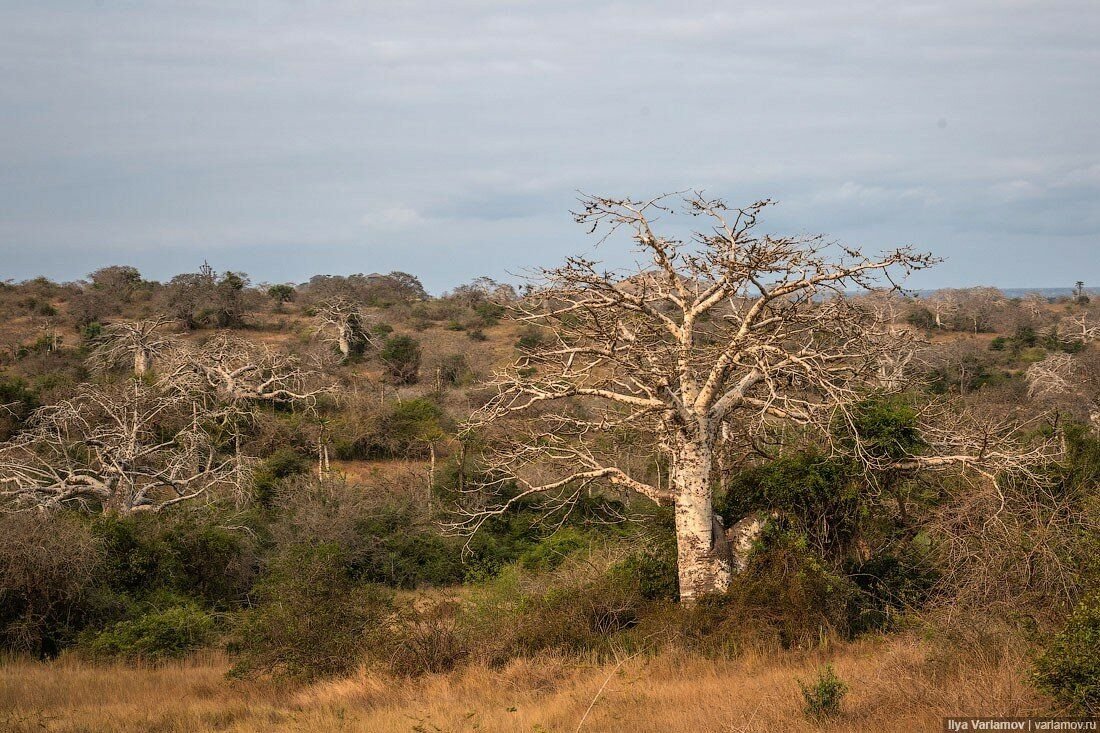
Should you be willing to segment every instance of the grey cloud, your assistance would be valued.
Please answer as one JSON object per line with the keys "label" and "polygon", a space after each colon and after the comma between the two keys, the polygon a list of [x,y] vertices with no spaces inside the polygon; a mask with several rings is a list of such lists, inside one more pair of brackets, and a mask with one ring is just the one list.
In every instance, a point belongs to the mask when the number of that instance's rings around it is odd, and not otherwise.
{"label": "grey cloud", "polygon": [[765,222],[777,230],[820,231],[873,248],[913,242],[949,258],[925,284],[1053,285],[1090,276],[1100,235],[1100,142],[1095,132],[1100,121],[1100,6],[1091,0],[926,0],[918,3],[712,2],[401,2],[252,3],[13,0],[0,7],[0,277],[77,277],[101,263],[129,261],[160,278],[209,258],[219,268],[245,269],[257,279],[294,280],[322,271],[410,270],[438,291],[477,274],[502,275],[592,247],[568,215],[578,190],[641,195],[696,186],[738,202],[770,196],[783,202]]}

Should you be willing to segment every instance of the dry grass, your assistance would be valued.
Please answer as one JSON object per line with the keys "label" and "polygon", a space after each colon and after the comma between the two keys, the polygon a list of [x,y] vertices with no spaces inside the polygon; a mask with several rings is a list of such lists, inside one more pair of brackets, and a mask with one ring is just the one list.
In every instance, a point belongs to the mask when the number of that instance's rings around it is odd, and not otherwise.
{"label": "dry grass", "polygon": [[44,663],[16,661],[0,667],[0,729],[14,733],[37,731],[149,732],[154,731],[364,731],[575,731],[591,705],[581,730],[644,733],[687,731],[809,731],[821,729],[802,718],[797,680],[811,678],[820,665],[829,661],[852,688],[841,718],[824,727],[833,731],[897,731],[940,730],[944,715],[974,714],[1023,715],[1047,711],[1048,703],[1024,683],[1024,661],[1007,645],[941,657],[929,644],[910,638],[866,641],[814,654],[785,654],[779,658],[751,655],[735,661],[713,661],[675,654],[629,658],[619,664],[591,665],[551,658],[515,662],[501,671],[477,667],[415,680],[391,680],[368,673],[295,690],[256,683],[229,682],[224,678],[225,660],[214,657],[154,669],[90,666],[71,661]]}

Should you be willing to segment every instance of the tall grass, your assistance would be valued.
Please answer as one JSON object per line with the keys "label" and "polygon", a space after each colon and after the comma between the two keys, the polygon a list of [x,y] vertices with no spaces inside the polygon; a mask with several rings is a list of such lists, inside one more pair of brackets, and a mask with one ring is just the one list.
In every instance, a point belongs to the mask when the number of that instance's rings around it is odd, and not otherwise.
{"label": "tall grass", "polygon": [[49,663],[12,660],[0,667],[0,729],[11,733],[99,731],[110,733],[221,731],[237,732],[284,731],[315,733],[334,731],[578,731],[631,731],[637,733],[692,731],[812,731],[820,728],[804,717],[798,683],[827,663],[852,687],[841,714],[827,725],[831,731],[893,731],[940,730],[943,716],[967,714],[1027,715],[1048,711],[1049,702],[1025,683],[1026,661],[1010,643],[954,652],[967,658],[945,658],[932,644],[910,637],[874,638],[811,653],[749,654],[721,662],[675,652],[597,664],[554,656],[514,661],[497,670],[475,664],[450,673],[398,680],[362,671],[343,678],[296,688],[226,680],[227,661],[214,655],[156,667],[94,666],[65,659]]}

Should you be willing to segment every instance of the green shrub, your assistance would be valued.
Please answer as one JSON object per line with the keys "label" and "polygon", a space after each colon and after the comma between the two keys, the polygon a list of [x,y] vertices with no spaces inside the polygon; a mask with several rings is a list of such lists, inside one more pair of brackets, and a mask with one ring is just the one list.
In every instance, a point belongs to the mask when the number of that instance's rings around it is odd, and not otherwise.
{"label": "green shrub", "polygon": [[589,546],[591,540],[575,528],[565,528],[544,539],[521,554],[518,560],[520,566],[527,570],[551,570],[556,568],[571,554],[576,551]]}
{"label": "green shrub", "polygon": [[289,448],[280,448],[267,457],[255,470],[253,476],[253,489],[257,502],[270,509],[281,481],[292,476],[305,473],[309,468],[308,461],[297,452]]}
{"label": "green shrub", "polygon": [[818,674],[813,683],[808,685],[799,680],[799,685],[803,701],[803,713],[809,719],[815,721],[822,721],[834,718],[839,715],[842,701],[848,690],[848,686],[836,674],[831,665],[826,665]]}
{"label": "green shrub", "polygon": [[264,674],[297,679],[307,679],[347,672],[359,664],[368,650],[382,645],[394,608],[392,595],[378,586],[357,584],[350,576],[345,550],[334,543],[298,545],[284,549],[255,588],[256,605],[240,616],[230,649],[235,661],[232,673],[237,676]]}
{"label": "green shrub", "polygon": [[384,343],[379,355],[386,368],[387,374],[393,381],[399,384],[413,384],[418,381],[422,352],[419,342],[411,337],[402,335],[389,337]]}
{"label": "green shrub", "polygon": [[352,577],[360,581],[383,584],[391,587],[412,589],[423,585],[438,586],[459,583],[464,579],[465,569],[462,562],[462,542],[459,538],[444,537],[433,526],[426,526],[417,516],[412,504],[389,504],[376,508],[355,523],[356,535],[363,540],[355,547],[349,548],[348,567]]}
{"label": "green shrub", "polygon": [[132,659],[157,660],[182,657],[210,642],[213,637],[215,625],[213,616],[192,603],[187,603],[162,610],[148,612],[133,620],[121,621],[81,642],[81,649],[92,657],[122,657]]}
{"label": "green shrub", "polygon": [[912,548],[905,548],[897,554],[884,552],[848,568],[848,574],[860,591],[851,604],[849,631],[854,634],[880,630],[889,630],[899,621],[905,611],[922,606],[930,597],[937,575],[934,568],[923,555]]}
{"label": "green shrub", "polygon": [[716,509],[730,524],[753,512],[778,512],[787,526],[804,534],[821,555],[830,550],[840,556],[856,533],[865,511],[860,490],[862,483],[848,465],[817,452],[807,452],[781,458],[764,465],[748,469],[733,477],[715,503]]}
{"label": "green shrub", "polygon": [[1080,601],[1062,631],[1057,634],[1038,659],[1036,665],[1035,679],[1039,687],[1060,700],[1092,715],[1100,713],[1100,592],[1094,592]]}
{"label": "green shrub", "polygon": [[670,531],[664,531],[648,539],[643,548],[632,553],[611,568],[610,574],[634,581],[642,598],[648,601],[675,601],[678,597],[677,552],[674,534]]}
{"label": "green shrub", "polygon": [[489,326],[497,324],[504,315],[507,310],[501,304],[490,301],[482,301],[475,304],[473,308],[482,325]]}
{"label": "green shrub", "polygon": [[521,350],[533,350],[544,344],[545,338],[541,329],[533,326],[527,326],[522,329],[519,337],[515,346]]}
{"label": "green shrub", "polygon": [[509,567],[478,587],[461,619],[463,631],[472,639],[471,646],[491,664],[501,664],[517,657],[529,657],[544,652],[606,654],[630,641],[624,634],[639,623],[646,604],[636,580],[624,574],[611,572],[614,562],[612,554],[603,548],[571,556],[550,573],[528,574],[518,564]]}

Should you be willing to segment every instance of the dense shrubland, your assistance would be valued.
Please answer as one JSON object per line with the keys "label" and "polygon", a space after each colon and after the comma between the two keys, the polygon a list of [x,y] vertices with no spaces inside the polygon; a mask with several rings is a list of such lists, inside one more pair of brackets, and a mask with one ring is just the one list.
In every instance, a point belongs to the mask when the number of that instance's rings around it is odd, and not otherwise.
{"label": "dense shrubland", "polygon": [[[1065,704],[1095,712],[1098,698],[1100,483],[1098,305],[1085,298],[1013,300],[986,288],[893,299],[894,321],[922,342],[905,371],[906,389],[888,398],[869,396],[827,438],[797,427],[754,435],[750,451],[717,455],[716,510],[726,526],[756,515],[764,525],[728,591],[686,606],[677,603],[676,544],[671,511],[618,492],[584,492],[566,507],[524,495],[468,538],[447,530],[487,477],[506,498],[520,495],[517,486],[485,474],[488,435],[462,432],[461,423],[490,397],[484,386],[493,370],[549,338],[541,330],[509,321],[504,311],[518,296],[512,289],[484,278],[433,299],[410,274],[318,276],[299,286],[253,285],[245,274],[203,269],[161,283],[146,281],[131,267],[104,267],[83,282],[59,284],[43,279],[0,285],[0,440],[12,441],[40,426],[42,409],[75,398],[84,388],[115,389],[135,377],[124,361],[93,369],[91,358],[119,324],[168,315],[163,338],[193,356],[227,334],[291,359],[304,376],[293,398],[269,398],[255,389],[237,400],[225,386],[189,392],[188,410],[233,403],[235,411],[201,427],[218,457],[238,456],[247,477],[238,493],[217,489],[160,511],[118,513],[88,499],[0,515],[0,639],[7,652],[158,661],[216,645],[230,650],[236,675],[274,675],[303,679],[348,672],[365,663],[405,676],[549,653],[605,657],[671,647],[717,658],[750,648],[810,648],[829,640],[913,628],[950,636],[995,618],[1036,649],[1035,682]],[[917,426],[936,399],[960,399],[983,415],[1020,414],[1033,437],[1058,441],[1062,455],[1033,470],[1040,482],[1004,476],[994,484],[972,471],[924,474],[890,468],[905,457],[933,453]],[[346,353],[322,335],[318,315],[338,298],[356,304],[356,339]],[[627,424],[606,446],[658,477],[668,471]],[[159,390],[174,361],[157,351],[141,389]],[[171,438],[172,422],[157,413],[149,435]],[[65,444],[83,466],[92,442]],[[832,703],[807,687],[807,704],[825,710]],[[857,438],[863,461],[845,446]]]}

